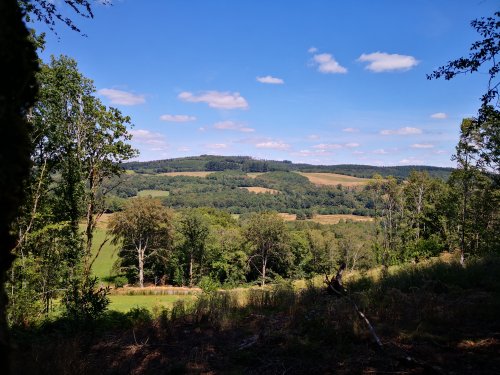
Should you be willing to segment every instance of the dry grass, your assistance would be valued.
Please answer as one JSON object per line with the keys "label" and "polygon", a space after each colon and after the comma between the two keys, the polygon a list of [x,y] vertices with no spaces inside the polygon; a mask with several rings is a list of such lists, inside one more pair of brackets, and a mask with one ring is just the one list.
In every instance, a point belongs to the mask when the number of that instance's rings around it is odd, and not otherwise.
{"label": "dry grass", "polygon": [[284,213],[280,213],[278,214],[283,220],[288,221],[292,221],[296,220],[296,215],[294,214]]}
{"label": "dry grass", "polygon": [[241,189],[245,189],[251,192],[259,194],[265,193],[274,194],[279,194],[280,192],[279,190],[261,187],[240,187]]}
{"label": "dry grass", "polygon": [[[331,215],[316,215],[311,219],[307,219],[307,221],[311,221],[316,222],[322,224],[336,224],[343,220],[350,220],[360,222],[374,221],[374,218],[365,216],[361,216],[349,214],[333,214]],[[279,213],[279,215],[283,220],[288,221],[296,221],[296,215],[287,213]]]}
{"label": "dry grass", "polygon": [[360,222],[374,221],[374,218],[366,216],[362,216],[347,214],[333,214],[331,215],[314,215],[314,217],[308,220],[322,224],[336,224],[343,220],[350,220]]}
{"label": "dry grass", "polygon": [[212,173],[214,173],[211,171],[200,171],[196,172],[172,172],[160,173],[159,175],[172,177],[179,176],[199,177],[203,177],[203,178]]}
{"label": "dry grass", "polygon": [[344,175],[332,173],[298,173],[301,175],[308,178],[312,184],[321,185],[333,186],[340,185],[348,187],[354,187],[366,185],[371,179],[360,178]]}
{"label": "dry grass", "polygon": [[255,178],[261,175],[265,174],[265,172],[256,172],[252,173],[247,173],[246,175],[251,178]]}

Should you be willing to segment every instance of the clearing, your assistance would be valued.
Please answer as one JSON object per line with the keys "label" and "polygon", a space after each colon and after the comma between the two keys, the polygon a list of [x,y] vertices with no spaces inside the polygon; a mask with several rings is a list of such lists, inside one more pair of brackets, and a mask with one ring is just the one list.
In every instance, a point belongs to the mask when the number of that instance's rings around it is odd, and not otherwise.
{"label": "clearing", "polygon": [[331,186],[340,185],[348,187],[354,187],[366,185],[371,179],[362,178],[332,173],[305,173],[299,172],[299,174],[303,176],[308,178],[311,183],[318,185],[324,185]]}
{"label": "clearing", "polygon": [[203,178],[212,173],[215,173],[212,171],[199,171],[195,172],[172,172],[160,173],[159,175],[163,176],[167,176],[171,177],[180,176],[199,177],[203,177]]}
{"label": "clearing", "polygon": [[[325,215],[314,215],[312,219],[307,219],[303,221],[311,221],[316,222],[322,224],[336,224],[343,220],[350,220],[360,222],[373,221],[374,219],[373,217],[348,214],[329,214]],[[296,215],[288,213],[279,213],[279,215],[283,220],[288,221],[296,221]]]}
{"label": "clearing", "polygon": [[240,187],[240,189],[245,189],[251,192],[259,194],[265,193],[274,194],[279,194],[280,192],[279,190],[261,187]]}
{"label": "clearing", "polygon": [[161,190],[142,190],[137,193],[138,198],[139,197],[153,197],[151,198],[165,197],[169,196],[169,191]]}

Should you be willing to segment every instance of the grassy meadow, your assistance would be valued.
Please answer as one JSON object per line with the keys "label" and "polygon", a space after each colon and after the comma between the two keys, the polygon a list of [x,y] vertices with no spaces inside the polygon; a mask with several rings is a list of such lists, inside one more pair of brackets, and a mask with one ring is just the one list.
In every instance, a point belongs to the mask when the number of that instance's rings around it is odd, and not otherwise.
{"label": "grassy meadow", "polygon": [[147,197],[158,198],[165,197],[169,196],[169,191],[161,190],[142,190],[137,193],[138,198],[139,197]]}
{"label": "grassy meadow", "polygon": [[322,185],[333,186],[340,185],[348,187],[354,187],[361,186],[365,185],[369,183],[370,179],[354,177],[352,176],[344,175],[333,173],[308,173],[300,172],[299,174],[309,179],[311,183],[318,185]]}

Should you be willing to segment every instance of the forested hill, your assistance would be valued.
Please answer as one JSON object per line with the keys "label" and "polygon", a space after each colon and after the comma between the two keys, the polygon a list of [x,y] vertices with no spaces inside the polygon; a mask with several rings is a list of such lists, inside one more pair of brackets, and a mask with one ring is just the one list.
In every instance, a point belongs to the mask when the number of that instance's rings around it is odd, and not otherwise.
{"label": "forested hill", "polygon": [[357,177],[370,178],[376,173],[385,176],[392,176],[403,179],[407,177],[412,170],[423,171],[427,171],[430,176],[447,180],[453,169],[430,166],[395,166],[381,167],[365,165],[348,164],[334,165],[323,165],[295,164],[290,161],[259,160],[246,156],[226,156],[203,155],[199,156],[140,162],[133,162],[125,163],[124,167],[137,173],[154,173],[177,172],[210,171],[239,170],[245,172],[292,171],[311,172],[328,172],[348,175]]}

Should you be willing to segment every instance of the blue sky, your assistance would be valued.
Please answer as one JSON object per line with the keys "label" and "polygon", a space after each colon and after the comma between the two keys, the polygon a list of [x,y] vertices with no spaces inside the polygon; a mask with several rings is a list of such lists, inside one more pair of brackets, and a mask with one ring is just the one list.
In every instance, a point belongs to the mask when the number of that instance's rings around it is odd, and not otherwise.
{"label": "blue sky", "polygon": [[[247,155],[263,159],[289,160],[314,164],[341,164],[401,165],[416,164],[454,166],[450,158],[457,143],[461,119],[475,114],[487,83],[486,74],[461,76],[451,81],[428,81],[425,75],[450,60],[467,54],[471,43],[479,38],[469,24],[474,18],[492,15],[498,3],[490,0],[420,1],[245,0],[113,0],[113,6],[94,5],[95,19],[72,18],[87,36],[86,38],[57,24],[58,37],[48,30],[44,60],[51,55],[65,54],[76,59],[82,72],[93,80],[103,103],[117,107],[132,118],[133,143],[140,151],[139,161],[205,154]],[[44,31],[43,25],[35,24],[37,30]]]}

